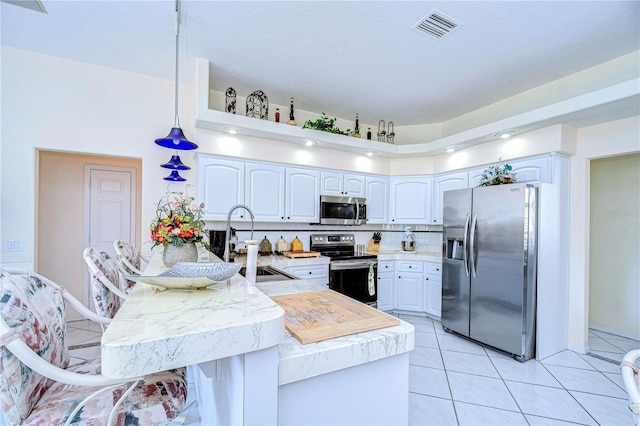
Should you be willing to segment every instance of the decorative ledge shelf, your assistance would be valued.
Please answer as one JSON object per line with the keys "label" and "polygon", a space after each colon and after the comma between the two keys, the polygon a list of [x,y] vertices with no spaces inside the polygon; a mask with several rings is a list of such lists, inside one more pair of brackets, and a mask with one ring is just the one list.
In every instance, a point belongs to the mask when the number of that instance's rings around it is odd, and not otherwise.
{"label": "decorative ledge shelf", "polygon": [[496,134],[507,129],[521,133],[556,124],[565,123],[583,114],[601,113],[609,119],[624,118],[622,111],[629,111],[631,105],[637,105],[640,94],[640,78],[634,79],[503,119],[428,142],[397,145],[340,135],[264,120],[209,109],[210,75],[209,61],[198,57],[196,67],[196,85],[195,89],[196,107],[196,127],[223,132],[230,127],[237,128],[242,135],[256,137],[301,145],[308,140],[316,141],[318,147],[362,154],[368,151],[374,151],[378,157],[406,157],[420,155],[441,155],[447,147],[454,146],[461,148],[495,140]]}

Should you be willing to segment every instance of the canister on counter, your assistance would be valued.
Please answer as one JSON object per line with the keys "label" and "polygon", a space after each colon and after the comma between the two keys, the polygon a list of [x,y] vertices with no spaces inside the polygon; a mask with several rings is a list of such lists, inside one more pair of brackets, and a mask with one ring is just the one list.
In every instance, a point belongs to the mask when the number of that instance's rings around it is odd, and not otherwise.
{"label": "canister on counter", "polygon": [[272,254],[272,245],[270,241],[268,240],[266,236],[265,236],[263,240],[261,242],[259,248],[259,254],[263,256],[267,256]]}
{"label": "canister on counter", "polygon": [[301,241],[302,240],[299,240],[297,236],[296,236],[294,240],[292,240],[291,245],[291,251],[303,251],[303,245]]}
{"label": "canister on counter", "polygon": [[275,253],[281,255],[283,252],[288,251],[288,246],[289,248],[287,241],[281,236],[279,240],[276,242],[275,249]]}

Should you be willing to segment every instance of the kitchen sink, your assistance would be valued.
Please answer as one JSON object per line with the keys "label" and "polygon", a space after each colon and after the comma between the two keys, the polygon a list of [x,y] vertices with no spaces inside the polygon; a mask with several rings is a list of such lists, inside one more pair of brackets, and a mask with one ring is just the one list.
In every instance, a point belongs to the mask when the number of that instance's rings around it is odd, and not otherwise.
{"label": "kitchen sink", "polygon": [[[299,278],[293,275],[281,270],[271,266],[258,266],[256,273],[256,282],[282,281],[286,280],[299,279]],[[242,276],[246,276],[246,267],[243,266],[239,272]]]}

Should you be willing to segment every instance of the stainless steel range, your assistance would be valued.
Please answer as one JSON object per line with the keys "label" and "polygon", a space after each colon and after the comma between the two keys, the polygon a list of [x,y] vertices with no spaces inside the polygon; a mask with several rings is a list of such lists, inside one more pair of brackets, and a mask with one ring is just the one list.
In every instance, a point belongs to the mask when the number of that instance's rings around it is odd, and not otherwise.
{"label": "stainless steel range", "polygon": [[353,234],[311,234],[310,239],[310,249],[330,258],[329,285],[331,289],[374,307],[377,307],[377,255],[355,255],[355,239]]}

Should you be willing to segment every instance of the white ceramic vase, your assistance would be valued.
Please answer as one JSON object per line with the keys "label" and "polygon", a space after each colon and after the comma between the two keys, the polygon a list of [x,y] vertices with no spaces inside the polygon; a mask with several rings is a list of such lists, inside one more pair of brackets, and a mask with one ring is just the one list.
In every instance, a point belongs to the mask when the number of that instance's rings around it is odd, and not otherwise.
{"label": "white ceramic vase", "polygon": [[163,257],[163,262],[167,267],[171,267],[178,262],[196,262],[198,258],[198,253],[197,248],[195,243],[187,243],[182,246],[178,247],[172,244],[168,244],[164,246]]}

